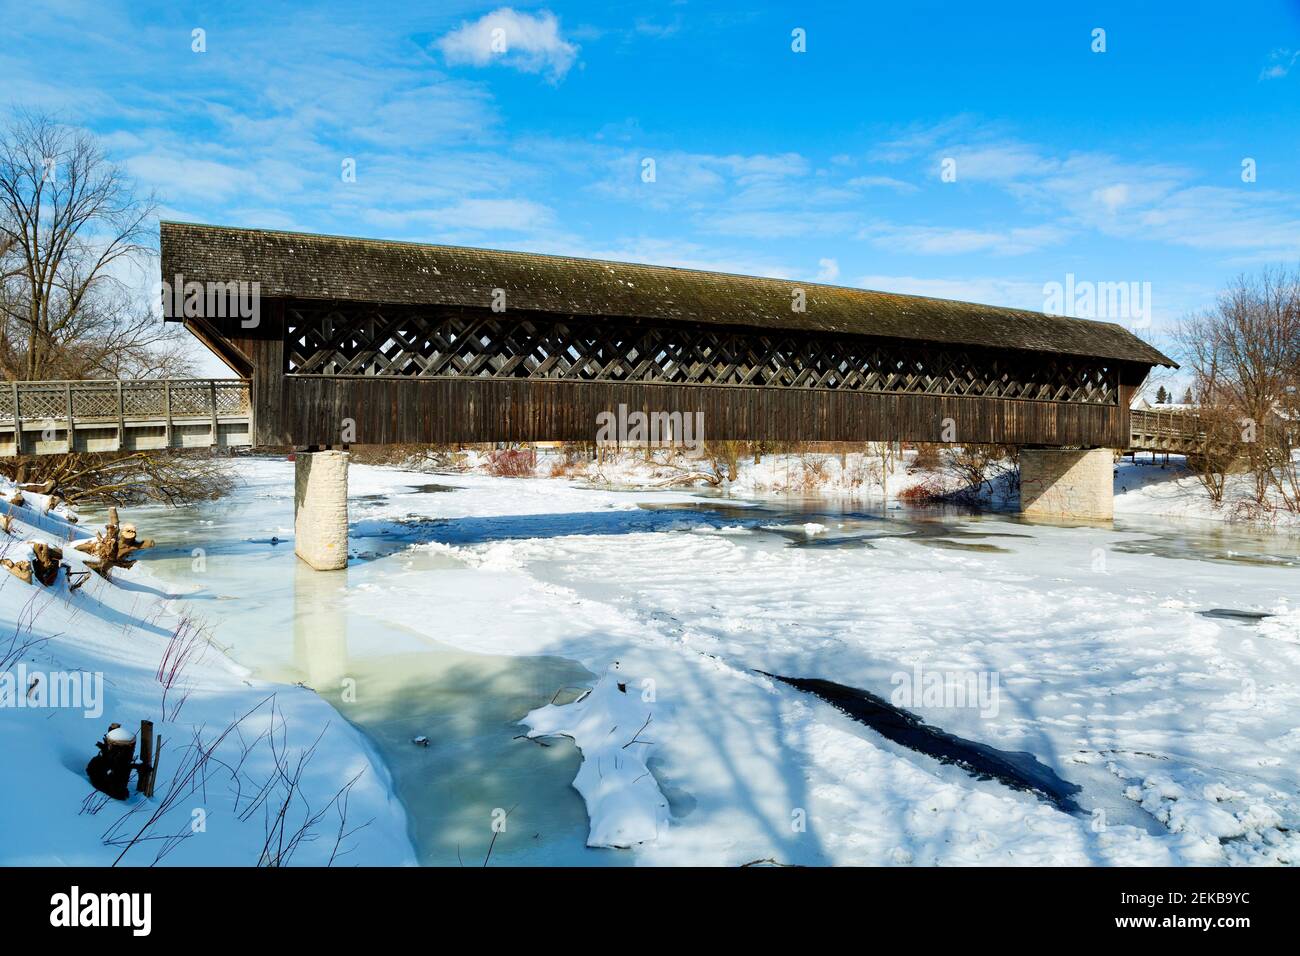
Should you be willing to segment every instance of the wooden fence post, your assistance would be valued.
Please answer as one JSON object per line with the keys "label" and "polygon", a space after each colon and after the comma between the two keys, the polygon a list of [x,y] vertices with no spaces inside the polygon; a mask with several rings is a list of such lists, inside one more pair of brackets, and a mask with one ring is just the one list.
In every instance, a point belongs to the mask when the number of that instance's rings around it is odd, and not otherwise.
{"label": "wooden fence post", "polygon": [[153,758],[153,722],[148,720],[142,720],[140,730],[139,741],[140,739],[139,765],[137,773],[137,792],[147,793],[150,788],[149,773]]}

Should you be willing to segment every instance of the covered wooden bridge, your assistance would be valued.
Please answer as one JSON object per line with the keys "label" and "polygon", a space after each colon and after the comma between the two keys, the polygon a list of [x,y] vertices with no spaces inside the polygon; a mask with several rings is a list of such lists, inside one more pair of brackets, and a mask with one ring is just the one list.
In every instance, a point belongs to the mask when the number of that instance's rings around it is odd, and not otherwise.
{"label": "covered wooden bridge", "polygon": [[[1129,443],[1129,402],[1153,366],[1174,364],[1122,326],[990,306],[790,281],[546,255],[164,222],[161,227],[162,280],[177,288],[254,290],[257,315],[237,314],[201,294],[172,314],[252,386],[251,443],[340,450],[350,444],[593,440],[602,412],[701,413],[705,439],[858,441],[991,442],[1070,451],[1042,458],[1047,491],[1065,489],[1089,449],[1123,448]],[[1031,497],[1037,466],[1029,462]]]}

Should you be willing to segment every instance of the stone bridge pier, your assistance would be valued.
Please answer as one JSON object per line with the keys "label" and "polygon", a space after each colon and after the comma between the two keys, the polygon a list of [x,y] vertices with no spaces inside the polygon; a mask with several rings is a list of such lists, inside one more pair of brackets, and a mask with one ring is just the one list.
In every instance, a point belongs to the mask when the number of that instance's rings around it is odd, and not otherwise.
{"label": "stone bridge pier", "polygon": [[298,451],[295,456],[295,554],[315,570],[337,570],[346,568],[348,559],[348,467],[350,456],[348,452],[336,450]]}
{"label": "stone bridge pier", "polygon": [[1020,513],[1038,517],[1107,520],[1113,518],[1113,494],[1114,452],[1108,448],[1073,449],[1024,447],[1019,452],[1020,474]]}

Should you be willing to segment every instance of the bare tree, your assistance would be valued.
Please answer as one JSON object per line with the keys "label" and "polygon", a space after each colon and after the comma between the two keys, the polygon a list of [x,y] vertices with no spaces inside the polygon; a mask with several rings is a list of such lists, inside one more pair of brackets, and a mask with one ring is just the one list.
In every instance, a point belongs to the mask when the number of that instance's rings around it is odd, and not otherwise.
{"label": "bare tree", "polygon": [[153,195],[140,197],[118,166],[111,163],[91,135],[68,128],[47,115],[22,113],[0,132],[0,369],[8,379],[134,377],[144,374],[183,374],[186,363],[175,330],[162,324],[118,277],[127,266],[149,252],[146,242],[155,206]]}
{"label": "bare tree", "polygon": [[[1239,276],[1219,297],[1214,307],[1185,321],[1177,339],[1193,377],[1205,447],[1197,459],[1209,469],[1234,467],[1237,459],[1244,459],[1255,479],[1255,500],[1262,507],[1271,488],[1289,510],[1300,510],[1300,489],[1293,452],[1297,438],[1295,430],[1300,419],[1300,270],[1270,268],[1250,276]],[[1201,475],[1213,497],[1223,497],[1222,475]]]}

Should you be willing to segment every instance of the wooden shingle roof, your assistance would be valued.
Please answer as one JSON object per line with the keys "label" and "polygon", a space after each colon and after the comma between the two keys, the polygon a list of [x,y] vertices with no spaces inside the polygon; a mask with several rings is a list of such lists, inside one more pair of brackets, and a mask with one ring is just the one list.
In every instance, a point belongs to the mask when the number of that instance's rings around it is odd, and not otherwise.
{"label": "wooden shingle roof", "polygon": [[[507,308],[599,317],[631,317],[762,328],[845,333],[899,339],[1070,354],[1173,367],[1173,361],[1120,325],[1001,307],[827,285],[658,266],[516,252],[170,222],[161,223],[161,277],[170,282],[178,275],[201,282],[258,281],[261,296],[419,305],[490,306],[494,289],[505,289]],[[806,311],[792,309],[794,290],[804,290]]]}

